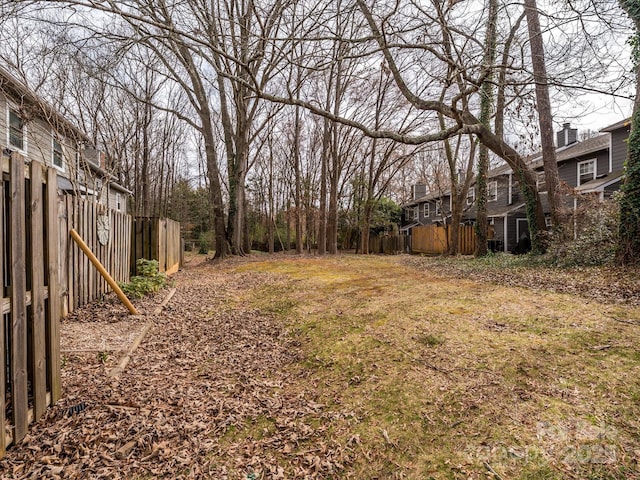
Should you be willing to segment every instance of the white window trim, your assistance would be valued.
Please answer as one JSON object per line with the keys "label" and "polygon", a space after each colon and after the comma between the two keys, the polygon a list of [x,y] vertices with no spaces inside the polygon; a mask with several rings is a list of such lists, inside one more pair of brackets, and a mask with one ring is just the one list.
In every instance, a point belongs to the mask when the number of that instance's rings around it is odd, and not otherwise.
{"label": "white window trim", "polygon": [[475,187],[470,187],[467,194],[466,200],[466,204],[469,205],[473,205],[473,204],[475,200]]}
{"label": "white window trim", "polygon": [[594,165],[593,172],[593,176],[591,180],[595,179],[597,175],[597,159],[591,159],[583,161],[577,163],[577,181],[576,185],[579,186],[584,184],[580,182],[581,175],[580,172],[580,168],[582,165],[591,163]]}
{"label": "white window trim", "polygon": [[440,216],[442,212],[442,200],[436,200],[435,205],[435,214],[436,216]]}
{"label": "white window trim", "polygon": [[[546,184],[546,177],[544,171],[540,171],[542,172],[536,172],[536,187],[539,191],[543,192],[547,191]],[[540,185],[544,183],[544,190],[540,190]]]}
{"label": "white window trim", "polygon": [[[65,148],[63,143],[60,138],[56,133],[52,131],[51,136],[51,165],[58,170],[65,173],[65,167],[64,169],[65,161]],[[56,140],[60,144],[61,158],[62,165],[59,166],[55,164],[55,144]]]}
{"label": "white window trim", "polygon": [[[487,200],[488,202],[492,202],[497,201],[498,197],[498,194],[497,181],[495,180],[487,183]],[[492,197],[491,195],[492,189],[495,193],[496,194]]]}
{"label": "white window trim", "polygon": [[425,217],[429,217],[430,215],[430,204],[427,202],[426,201],[423,205],[423,216]]}
{"label": "white window trim", "polygon": [[[9,101],[7,101],[6,106],[6,123],[7,127],[6,136],[6,143],[9,149],[17,148],[16,152],[26,157],[28,149],[28,132],[27,125],[22,116],[19,112],[17,106]],[[15,112],[23,122],[23,129],[22,133],[23,137],[23,148],[19,149],[10,143],[10,112],[13,111]]]}
{"label": "white window trim", "polygon": [[115,195],[116,211],[122,211],[122,201],[121,199],[122,197],[120,193],[116,193]]}

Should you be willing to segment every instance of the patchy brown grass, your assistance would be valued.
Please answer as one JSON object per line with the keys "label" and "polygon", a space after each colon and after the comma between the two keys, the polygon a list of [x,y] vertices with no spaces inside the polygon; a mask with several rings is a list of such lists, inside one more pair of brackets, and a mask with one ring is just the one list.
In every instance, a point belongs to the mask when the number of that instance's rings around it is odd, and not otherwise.
{"label": "patchy brown grass", "polygon": [[269,272],[278,280],[246,293],[246,299],[259,309],[279,316],[288,326],[291,335],[300,340],[304,354],[300,362],[293,366],[298,382],[309,383],[327,409],[353,414],[325,425],[330,439],[355,451],[353,463],[345,469],[356,478],[482,478],[493,475],[511,478],[635,478],[639,457],[640,351],[638,347],[640,309],[632,306],[602,304],[575,296],[441,277],[421,268],[407,267],[400,258],[343,256],[332,258],[283,258],[252,262],[238,268],[245,272]]}
{"label": "patchy brown grass", "polygon": [[[120,345],[128,330],[113,333],[103,325],[127,325],[126,310],[118,304],[80,309],[69,321],[89,335],[77,338],[87,351],[67,356],[63,370],[64,399],[30,430],[29,436],[0,462],[1,478],[137,478],[286,479],[301,478],[402,479],[639,479],[640,443],[640,307],[622,301],[603,303],[588,297],[530,288],[450,275],[434,261],[414,258],[344,255],[326,258],[256,255],[212,265],[195,256],[175,278],[176,294],[161,316],[144,318],[155,325],[117,381],[105,376],[116,355],[102,360],[103,345]],[[82,401],[86,410],[69,416],[68,409]]]}

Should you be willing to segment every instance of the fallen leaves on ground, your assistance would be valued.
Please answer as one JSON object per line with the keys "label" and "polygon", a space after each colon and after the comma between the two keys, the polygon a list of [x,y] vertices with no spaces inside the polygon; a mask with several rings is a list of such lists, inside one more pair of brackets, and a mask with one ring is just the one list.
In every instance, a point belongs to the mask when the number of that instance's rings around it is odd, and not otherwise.
{"label": "fallen leaves on ground", "polygon": [[[44,417],[30,428],[29,435],[0,462],[3,478],[29,479],[52,478],[76,479],[183,478],[325,478],[339,472],[349,460],[349,451],[324,439],[322,430],[312,426],[342,414],[325,410],[315,399],[313,391],[287,388],[286,366],[297,359],[297,349],[274,319],[234,302],[237,292],[270,280],[267,276],[228,273],[197,258],[190,267],[175,277],[177,292],[163,312],[154,317],[149,314],[162,297],[158,296],[139,309],[147,313],[146,317],[132,320],[134,327],[151,319],[153,328],[122,375],[116,381],[106,374],[117,363],[117,354],[101,359],[93,352],[114,343],[107,325],[122,326],[127,321],[125,308],[111,301],[80,308],[65,323],[66,331],[82,331],[87,352],[83,353],[77,338],[64,340],[68,351],[63,358],[63,399],[47,411]],[[286,473],[274,451],[288,458]],[[85,407],[77,413],[69,411],[81,403]]]}

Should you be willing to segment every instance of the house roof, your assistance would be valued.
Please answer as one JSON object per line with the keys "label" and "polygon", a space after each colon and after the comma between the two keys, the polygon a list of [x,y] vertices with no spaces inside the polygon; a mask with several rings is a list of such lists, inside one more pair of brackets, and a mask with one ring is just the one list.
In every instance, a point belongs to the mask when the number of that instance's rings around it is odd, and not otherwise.
{"label": "house roof", "polygon": [[[578,157],[598,152],[609,148],[610,139],[608,134],[603,134],[582,141],[573,143],[567,146],[556,149],[556,161],[559,163],[568,160],[574,159]],[[533,159],[530,165],[534,170],[543,166],[543,161],[542,156],[539,152]]]}
{"label": "house roof", "polygon": [[[605,133],[562,147],[556,149],[556,160],[558,163],[603,151],[610,147],[610,135]],[[444,193],[433,192],[414,200],[403,205],[408,207],[450,194],[448,191]],[[541,152],[536,152],[528,157],[528,164],[531,169],[535,170],[543,167],[543,161]],[[512,173],[511,167],[506,163],[489,171],[488,178],[494,178],[501,175]],[[618,129],[630,124],[630,118],[628,118],[602,129],[601,132],[610,132]],[[503,213],[494,215],[500,217]],[[615,183],[614,179],[611,183]]]}
{"label": "house roof", "polygon": [[519,210],[524,209],[526,203],[517,203],[517,204],[505,206],[500,208],[494,209],[488,215],[488,217],[501,217]]}
{"label": "house roof", "polygon": [[631,117],[628,118],[620,121],[604,128],[599,131],[606,132],[611,132],[630,125],[631,123]]}
{"label": "house roof", "polygon": [[9,71],[0,64],[0,90],[5,92],[13,99],[19,99],[24,101],[30,106],[35,108],[37,113],[44,119],[50,122],[60,133],[64,133],[75,139],[91,144],[90,138],[53,107],[42,99],[23,82],[16,77]]}
{"label": "house roof", "polygon": [[[92,141],[88,136],[53,107],[43,100],[23,82],[16,77],[9,71],[0,64],[0,91],[5,92],[10,98],[14,99],[18,98],[24,101],[30,106],[36,109],[36,113],[51,124],[52,127],[60,133],[63,133],[76,140],[92,145]],[[88,163],[90,169],[108,180],[111,187],[126,194],[130,195],[134,193],[112,180],[113,175],[93,163],[89,162]]]}
{"label": "house roof", "polygon": [[574,189],[578,192],[583,193],[602,191],[606,187],[617,182],[621,181],[623,176],[623,171],[619,171],[610,173],[601,177],[594,179],[579,186]]}

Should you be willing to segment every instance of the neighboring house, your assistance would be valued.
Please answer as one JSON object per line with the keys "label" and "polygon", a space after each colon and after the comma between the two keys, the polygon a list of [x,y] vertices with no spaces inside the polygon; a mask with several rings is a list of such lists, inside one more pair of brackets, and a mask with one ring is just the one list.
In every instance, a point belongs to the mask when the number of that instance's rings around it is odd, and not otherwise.
{"label": "neighboring house", "polygon": [[[600,130],[603,134],[581,141],[577,141],[577,129],[571,128],[567,122],[557,134],[557,142],[556,157],[561,185],[564,190],[576,194],[564,196],[565,205],[570,208],[577,208],[579,196],[587,194],[597,195],[601,200],[607,198],[615,191],[619,189],[623,178],[623,168],[627,153],[626,141],[629,135],[630,118]],[[492,248],[507,251],[515,251],[520,238],[529,236],[528,222],[526,217],[525,206],[516,177],[508,164],[490,171],[488,181],[488,195],[487,204]],[[415,226],[443,222],[443,216],[435,214],[434,205],[445,205],[447,209],[439,209],[438,213],[450,211],[451,194],[428,193],[425,186],[418,185],[414,190],[413,200],[404,205],[406,224],[402,230],[408,232]],[[541,155],[534,155],[530,161],[531,168],[538,174],[538,186],[545,213],[549,216],[549,209]],[[466,202],[463,223],[473,223],[475,219],[475,185],[472,184]]]}
{"label": "neighboring house", "polygon": [[16,152],[24,156],[27,161],[37,161],[57,169],[59,189],[68,193],[85,197],[93,197],[100,203],[120,212],[127,213],[127,199],[131,192],[115,182],[110,174],[104,168],[104,155],[92,147],[92,143],[88,137],[52,107],[42,100],[4,68],[0,67],[0,144],[5,153]]}

